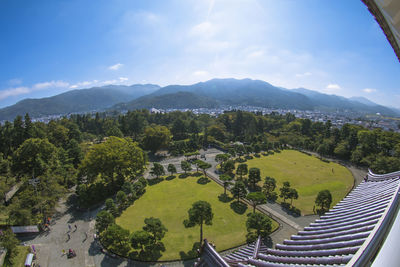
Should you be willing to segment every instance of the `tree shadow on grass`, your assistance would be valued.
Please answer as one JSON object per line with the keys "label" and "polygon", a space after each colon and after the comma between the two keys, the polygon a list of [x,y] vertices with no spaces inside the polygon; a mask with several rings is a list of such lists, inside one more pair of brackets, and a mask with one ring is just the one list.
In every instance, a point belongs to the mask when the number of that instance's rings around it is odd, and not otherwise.
{"label": "tree shadow on grass", "polygon": [[235,201],[230,204],[230,206],[234,211],[235,212],[238,214],[244,214],[248,208],[247,205],[241,202]]}
{"label": "tree shadow on grass", "polygon": [[202,173],[200,172],[196,172],[191,175],[193,176],[198,177],[202,175]]}
{"label": "tree shadow on grass", "polygon": [[158,178],[148,179],[147,181],[150,186],[157,184],[163,181],[164,179],[160,177]]}
{"label": "tree shadow on grass", "polygon": [[205,177],[202,177],[198,179],[197,182],[199,184],[204,185],[210,182],[210,179],[209,179]]}
{"label": "tree shadow on grass", "polygon": [[171,175],[167,177],[164,179],[168,181],[175,179],[177,177],[175,175]]}
{"label": "tree shadow on grass", "polygon": [[190,176],[190,174],[188,173],[185,174],[184,172],[182,175],[181,173],[178,177],[181,179],[184,179]]}
{"label": "tree shadow on grass", "polygon": [[161,242],[157,242],[157,243],[152,245],[146,246],[144,250],[139,252],[135,251],[131,252],[129,255],[130,258],[135,260],[150,261],[157,261],[160,257],[161,259],[162,253],[160,253],[165,251],[165,247],[163,243]]}
{"label": "tree shadow on grass", "polygon": [[220,194],[218,197],[219,201],[224,202],[222,203],[227,203],[232,201],[233,199],[233,198],[228,196],[227,194]]}
{"label": "tree shadow on grass", "polygon": [[200,242],[195,242],[193,245],[192,249],[186,252],[182,251],[179,252],[181,259],[185,260],[186,259],[192,259],[198,257],[198,249],[200,249]]}

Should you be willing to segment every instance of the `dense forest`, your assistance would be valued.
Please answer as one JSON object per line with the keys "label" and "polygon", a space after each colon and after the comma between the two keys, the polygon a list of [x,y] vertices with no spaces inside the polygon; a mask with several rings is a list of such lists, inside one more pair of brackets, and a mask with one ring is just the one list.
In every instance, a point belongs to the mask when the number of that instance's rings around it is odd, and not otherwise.
{"label": "dense forest", "polygon": [[[158,151],[167,151],[172,155],[179,155],[196,151],[203,147],[216,146],[232,153],[250,153],[285,147],[314,151],[324,156],[334,157],[357,165],[371,168],[376,174],[400,170],[400,134],[379,129],[370,130],[362,127],[347,124],[340,128],[332,127],[331,122],[313,122],[307,119],[298,119],[292,114],[281,115],[274,113],[266,114],[243,112],[239,110],[227,112],[217,117],[204,114],[196,115],[190,112],[174,112],[163,114],[151,114],[146,109],[122,114],[116,114],[74,115],[47,123],[31,121],[29,115],[15,117],[14,122],[5,122],[0,128],[0,195],[4,196],[15,185],[21,186],[18,192],[7,204],[7,208],[0,211],[0,218],[3,224],[20,225],[41,223],[54,212],[54,208],[59,198],[65,195],[69,188],[76,186],[79,207],[87,207],[95,204],[116,193],[129,181],[139,178],[144,171],[148,156],[153,156]],[[139,182],[135,190],[140,193],[146,185]]]}

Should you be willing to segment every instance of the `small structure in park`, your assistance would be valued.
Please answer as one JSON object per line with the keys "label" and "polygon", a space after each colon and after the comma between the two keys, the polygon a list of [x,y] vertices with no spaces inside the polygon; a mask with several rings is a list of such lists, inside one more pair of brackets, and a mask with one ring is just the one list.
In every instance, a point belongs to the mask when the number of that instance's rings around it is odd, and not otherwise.
{"label": "small structure in park", "polygon": [[11,226],[11,229],[14,234],[19,235],[26,235],[35,234],[39,233],[39,230],[37,226],[36,225],[32,225],[30,226]]}
{"label": "small structure in park", "polygon": [[225,256],[219,255],[211,245],[205,240],[204,244],[201,249],[201,256],[195,266],[201,267],[212,266],[219,267],[240,266],[307,266],[369,266],[374,260],[376,255],[385,251],[379,251],[386,237],[390,235],[392,225],[399,208],[400,171],[383,175],[377,175],[369,171],[367,178],[333,208],[296,235],[292,235],[290,240],[284,240],[283,244],[277,244],[274,249],[265,249],[260,239],[244,248]]}

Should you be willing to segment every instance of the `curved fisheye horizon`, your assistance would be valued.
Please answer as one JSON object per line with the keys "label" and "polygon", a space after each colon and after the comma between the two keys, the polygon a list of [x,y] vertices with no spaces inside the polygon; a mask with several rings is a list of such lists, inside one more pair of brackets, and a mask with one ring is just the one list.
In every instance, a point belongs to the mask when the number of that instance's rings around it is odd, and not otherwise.
{"label": "curved fisheye horizon", "polygon": [[69,90],[116,84],[128,85],[149,83],[164,86],[173,84],[188,85],[216,78],[256,79],[265,81],[275,86],[289,89],[303,88],[346,97],[363,97],[382,105],[399,108],[400,95],[397,91],[400,80],[400,69],[396,56],[382,31],[362,1],[322,3],[318,1],[217,1],[157,1],[149,3],[131,3],[127,1],[108,2],[104,1],[95,5],[83,4],[78,1],[56,2],[43,1],[21,5],[19,1],[1,3],[0,30],[3,37],[1,57],[0,92],[0,106],[4,107],[26,98],[36,98],[52,96]]}

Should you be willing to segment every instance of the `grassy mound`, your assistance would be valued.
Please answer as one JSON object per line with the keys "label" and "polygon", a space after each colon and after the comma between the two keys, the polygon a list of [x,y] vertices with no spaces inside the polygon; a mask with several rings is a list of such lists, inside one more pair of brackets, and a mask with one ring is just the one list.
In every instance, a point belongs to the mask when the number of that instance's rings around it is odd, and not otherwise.
{"label": "grassy mound", "polygon": [[299,194],[298,200],[293,200],[293,205],[300,209],[303,214],[312,214],[315,199],[319,191],[327,189],[331,192],[333,199],[332,206],[342,199],[352,188],[354,179],[350,171],[345,167],[339,164],[332,162],[326,162],[321,160],[314,156],[310,156],[294,150],[284,150],[279,153],[252,159],[247,161],[248,168],[256,167],[260,169],[262,180],[259,184],[261,187],[266,176],[274,177],[277,181],[277,187],[275,191],[279,194],[279,189],[282,185],[284,181],[289,181],[292,188],[295,188]]}
{"label": "grassy mound", "polygon": [[[151,217],[158,217],[166,227],[168,231],[162,241],[164,243],[166,250],[158,260],[169,260],[184,259],[196,257],[196,253],[193,249],[194,244],[199,241],[199,227],[185,228],[183,222],[188,216],[187,212],[191,207],[193,203],[199,200],[205,200],[211,204],[214,215],[212,226],[204,226],[204,237],[215,244],[218,251],[238,246],[245,243],[247,231],[245,225],[247,218],[247,213],[252,211],[250,207],[244,209],[234,209],[236,205],[231,205],[234,201],[221,197],[223,193],[223,188],[214,182],[205,183],[198,177],[189,176],[183,179],[177,177],[173,179],[166,179],[163,181],[147,187],[146,193],[131,206],[123,212],[116,222],[123,227],[132,231],[140,230],[144,224],[144,218]],[[278,227],[277,223],[273,220],[273,231]]]}

